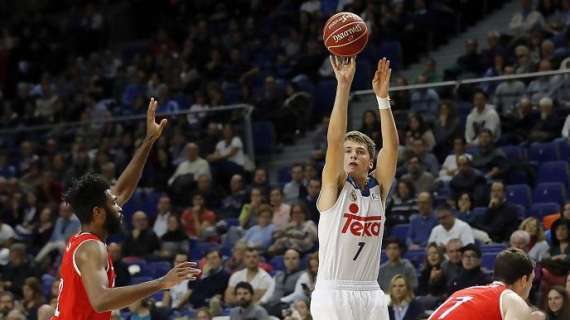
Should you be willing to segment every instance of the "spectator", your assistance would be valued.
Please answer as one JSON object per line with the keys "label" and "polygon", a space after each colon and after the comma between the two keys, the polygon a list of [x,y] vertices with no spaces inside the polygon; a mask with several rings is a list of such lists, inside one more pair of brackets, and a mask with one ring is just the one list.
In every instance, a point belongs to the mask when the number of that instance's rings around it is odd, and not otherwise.
{"label": "spectator", "polygon": [[410,287],[415,288],[417,287],[417,278],[414,266],[410,262],[410,261],[402,257],[405,250],[403,244],[396,238],[389,238],[386,242],[385,252],[389,260],[380,265],[378,280],[380,287],[385,291],[390,291],[390,283],[394,276],[400,274],[406,277],[410,285]]}
{"label": "spectator", "polygon": [[243,239],[249,247],[257,247],[263,250],[267,249],[271,245],[272,237],[273,233],[276,228],[275,224],[271,223],[273,213],[272,208],[268,205],[261,205],[257,212],[257,224],[248,229]]}
{"label": "spectator", "polygon": [[213,237],[213,230],[216,220],[216,214],[205,206],[205,197],[199,193],[195,193],[192,202],[194,207],[185,210],[181,216],[181,220],[186,232],[189,237],[197,237],[204,240]]}
{"label": "spectator", "polygon": [[[540,100],[548,96],[553,88],[560,88],[563,82],[563,79],[556,75],[554,76],[545,76],[539,77],[531,81],[528,86],[527,91],[528,96],[531,98],[531,102],[535,105],[539,104]],[[552,71],[552,63],[548,60],[543,60],[539,62],[538,72],[545,72]]]}
{"label": "spectator", "polygon": [[259,189],[264,198],[268,198],[269,196],[270,191],[270,187],[267,169],[262,167],[257,167],[254,172],[253,180],[250,187],[248,194],[250,194],[254,188],[255,188]]}
{"label": "spectator", "polygon": [[229,180],[233,174],[238,174],[242,172],[245,164],[245,155],[243,149],[243,144],[241,138],[234,135],[233,129],[230,124],[226,124],[223,129],[223,139],[216,144],[216,151],[212,154],[208,155],[207,159],[212,165],[217,175],[216,181],[220,183],[229,181]]}
{"label": "spectator", "polygon": [[407,163],[407,171],[408,173],[403,176],[402,175],[402,179],[413,181],[414,187],[417,192],[431,192],[434,187],[434,176],[430,173],[425,171],[423,164],[422,165],[418,156],[412,156]]}
{"label": "spectator", "polygon": [[320,216],[320,213],[317,207],[317,200],[321,190],[321,180],[319,179],[313,178],[309,180],[307,188],[307,196],[303,200],[303,201],[307,207],[309,212],[310,218],[315,224],[318,224]]}
{"label": "spectator", "polygon": [[207,161],[199,156],[199,146],[195,143],[189,143],[186,145],[187,159],[180,163],[173,174],[168,181],[168,185],[172,185],[178,177],[181,177],[185,175],[192,175],[195,181],[199,176],[204,175],[211,177],[210,167]]}
{"label": "spectator", "polygon": [[[425,148],[424,152],[431,152],[434,147],[436,143],[435,137],[433,132],[424,121],[424,117],[422,115],[415,113],[411,113],[408,118],[408,124],[406,130],[406,143],[408,143],[408,139],[419,140],[423,143],[423,147]],[[417,154],[418,156],[418,152],[413,152]]]}
{"label": "spectator", "polygon": [[464,193],[472,194],[475,206],[483,204],[486,197],[485,193],[487,188],[486,179],[476,170],[472,168],[471,161],[467,155],[462,155],[457,158],[458,172],[455,177],[453,177],[450,183],[450,188],[455,196]]}
{"label": "spectator", "polygon": [[553,102],[551,98],[547,97],[542,97],[539,102],[540,114],[540,119],[536,122],[534,126],[531,130],[529,136],[529,142],[546,142],[551,141],[558,136],[559,131],[560,133],[560,122],[558,117],[553,111]]}
{"label": "spectator", "polygon": [[22,297],[22,288],[25,282],[25,279],[35,274],[34,267],[26,257],[26,247],[24,244],[16,243],[10,246],[9,259],[9,263],[2,268],[0,287],[2,289],[11,291],[17,297]]}
{"label": "spectator", "polygon": [[8,313],[15,308],[15,302],[14,295],[9,291],[0,291],[0,318],[3,319],[7,319]]}
{"label": "spectator", "polygon": [[552,244],[550,248],[550,255],[553,260],[559,260],[566,261],[570,262],[570,220],[561,219],[552,224]]}
{"label": "spectator", "polygon": [[411,250],[416,250],[427,245],[427,242],[432,229],[437,225],[437,220],[433,213],[433,204],[431,193],[423,192],[418,195],[417,205],[418,203],[418,215],[413,216],[410,220],[410,226],[407,241],[408,245]]}
{"label": "spectator", "polygon": [[306,271],[301,274],[297,281],[295,285],[295,290],[290,294],[281,298],[281,301],[285,303],[290,303],[300,299],[303,300],[310,300],[311,294],[315,287],[319,261],[318,257],[318,253],[308,254],[308,266]]}
{"label": "spectator", "polygon": [[569,138],[570,136],[570,115],[567,116],[562,129],[561,136],[565,138]]}
{"label": "spectator", "polygon": [[451,207],[447,205],[443,205],[436,209],[437,217],[440,223],[432,229],[427,243],[435,242],[439,246],[445,247],[449,240],[458,238],[465,244],[469,244],[474,243],[474,239],[473,232],[468,224],[460,220],[455,217]]}
{"label": "spectator", "polygon": [[390,280],[390,302],[388,309],[390,320],[412,320],[422,316],[424,312],[424,308],[420,302],[415,298],[412,285],[407,277],[401,274],[397,274]]}
{"label": "spectator", "polygon": [[250,193],[250,202],[243,205],[241,212],[239,217],[240,225],[243,229],[248,229],[254,225],[254,221],[256,220],[258,212],[260,206],[265,203],[264,197],[261,190],[257,188],[253,188]]}
{"label": "spectator", "polygon": [[52,252],[56,250],[60,253],[62,253],[69,237],[79,232],[81,227],[81,224],[79,220],[71,210],[68,204],[63,202],[60,204],[59,211],[60,215],[56,221],[54,229],[49,241],[40,251],[35,258],[35,263],[42,263],[47,256]]}
{"label": "spectator", "polygon": [[305,197],[307,193],[305,186],[303,184],[303,165],[300,163],[295,163],[291,168],[291,181],[285,184],[283,191],[285,198],[285,203],[291,204],[296,201]]}
{"label": "spectator", "polygon": [[291,311],[291,315],[284,318],[286,320],[308,320],[312,319],[307,301],[308,300],[296,300],[292,305]]}
{"label": "spectator", "polygon": [[421,270],[418,282],[418,288],[417,293],[421,296],[417,298],[427,310],[432,310],[441,303],[443,298],[447,292],[446,281],[445,275],[442,266],[445,261],[443,250],[435,243],[430,243],[426,249],[426,258],[423,269]]}
{"label": "spectator", "polygon": [[130,256],[145,258],[157,254],[160,249],[160,243],[158,238],[152,230],[148,228],[148,219],[146,214],[142,211],[136,211],[132,217],[133,230],[128,235],[123,244],[123,256],[126,257],[132,257]]}
{"label": "spectator", "polygon": [[457,209],[456,218],[461,220],[467,223],[472,226],[472,225],[476,225],[482,217],[475,215],[472,211],[472,201],[469,193],[463,193],[458,196],[457,202]]}
{"label": "spectator", "polygon": [[[485,66],[489,67],[493,65],[496,57],[500,56],[501,58],[506,53],[506,49],[502,46],[500,42],[501,34],[496,31],[489,31],[487,34],[487,49],[484,49],[481,54],[483,58],[483,62]],[[500,74],[496,74],[496,76]],[[494,75],[490,75],[488,76],[492,76]]]}
{"label": "spectator", "polygon": [[154,222],[153,229],[154,233],[160,238],[167,232],[168,218],[172,215],[171,210],[171,203],[170,198],[166,195],[160,196],[157,206],[157,215]]}
{"label": "spectator", "polygon": [[236,297],[236,303],[238,306],[231,309],[230,314],[230,320],[236,320],[259,319],[263,320],[268,319],[268,315],[265,309],[258,305],[256,299],[255,301],[254,289],[251,284],[242,281],[236,284],[234,294]]}
{"label": "spectator", "polygon": [[570,200],[567,200],[564,204],[561,213],[557,213],[548,215],[543,218],[543,224],[545,229],[551,229],[552,224],[556,221],[560,219],[563,219],[570,220]]}
{"label": "spectator", "polygon": [[460,127],[460,120],[458,117],[455,104],[449,100],[445,100],[440,103],[436,119],[434,125],[434,133],[436,141],[435,153],[439,155],[446,155],[453,146],[449,143],[452,141],[456,141],[452,138],[459,133]]}
{"label": "spectator", "polygon": [[121,259],[122,257],[121,253],[122,249],[120,244],[114,242],[108,245],[109,256],[110,256],[113,264],[113,268],[116,275],[115,281],[115,285],[118,287],[126,286],[130,284],[131,276],[129,272],[128,267]]}
{"label": "spectator", "polygon": [[246,198],[246,192],[244,186],[243,175],[236,174],[231,177],[230,183],[230,194],[225,197],[222,202],[222,206],[220,210],[221,215],[220,217],[221,219],[234,218],[238,216]]}
{"label": "spectator", "polygon": [[[410,104],[411,106],[410,111],[417,113],[429,115],[435,115],[440,101],[439,96],[435,90],[431,88],[423,88],[421,89],[416,89],[412,91]],[[417,85],[425,84],[429,81],[426,75],[421,74],[417,78]]]}
{"label": "spectator", "polygon": [[506,170],[506,157],[502,150],[496,148],[494,144],[494,137],[492,132],[487,129],[482,129],[479,134],[479,152],[473,156],[472,166],[484,173],[486,177],[493,179],[499,178],[503,176]]}
{"label": "spectator", "polygon": [[457,59],[457,65],[459,69],[460,73],[467,73],[472,76],[476,76],[482,74],[485,62],[483,56],[479,53],[478,46],[478,41],[475,39],[467,39],[465,42],[465,53]]}
{"label": "spectator", "polygon": [[479,133],[484,128],[489,129],[493,134],[493,138],[498,139],[501,135],[501,122],[499,116],[492,106],[487,104],[487,96],[483,91],[479,90],[473,96],[473,108],[467,117],[465,129],[465,139],[468,144],[473,145],[479,144]]}
{"label": "spectator", "polygon": [[296,285],[303,272],[300,268],[300,253],[293,249],[288,249],[284,255],[284,259],[285,271],[277,271],[273,279],[275,284],[272,295],[264,305],[265,309],[272,315],[278,317],[282,315],[282,310],[289,307],[289,303],[283,301],[283,298],[292,294],[295,290]]}
{"label": "spectator", "polygon": [[442,267],[443,271],[446,281],[446,288],[450,288],[453,280],[457,277],[462,269],[462,258],[461,249],[463,245],[459,239],[450,239],[445,248],[447,257],[448,259],[442,263]]}
{"label": "spectator", "polygon": [[174,258],[177,252],[187,252],[190,248],[190,242],[188,237],[185,231],[181,227],[180,222],[178,216],[174,215],[169,215],[167,225],[167,230],[160,239],[160,256],[163,258],[170,259]]}
{"label": "spectator", "polygon": [[[514,79],[509,79],[501,82],[497,87],[494,93],[493,103],[497,108],[500,112],[503,117],[508,118],[512,117],[515,112],[517,103],[521,97],[525,94],[526,90],[526,86],[522,81]],[[504,68],[504,75],[514,75],[514,67],[509,65]]]}
{"label": "spectator", "polygon": [[524,251],[528,253],[529,250],[530,236],[526,231],[521,230],[517,230],[511,234],[509,242],[510,247],[519,249]]}
{"label": "spectator", "polygon": [[224,263],[224,269],[227,273],[232,274],[236,272],[245,268],[245,264],[244,259],[247,246],[245,242],[239,239],[234,245],[232,249],[232,256],[227,259]]}
{"label": "spectator", "polygon": [[505,195],[505,185],[501,182],[494,182],[491,186],[491,191],[490,200],[487,211],[484,214],[478,227],[482,230],[488,233],[491,238],[494,242],[506,242],[513,231],[517,229],[519,219],[514,205],[507,201]]}
{"label": "spectator", "polygon": [[382,144],[381,135],[380,120],[377,111],[373,110],[368,110],[363,113],[361,128],[358,130],[371,138],[377,146]]}
{"label": "spectator", "polygon": [[398,224],[404,224],[409,223],[411,216],[418,211],[415,196],[415,191],[413,183],[408,180],[400,179],[397,183],[395,192],[391,196],[388,206],[387,216],[389,217],[386,221],[386,225],[392,226]]}
{"label": "spectator", "polygon": [[[178,284],[168,290],[164,290],[163,293],[162,305],[168,308],[178,309],[184,305],[190,295],[189,284],[189,280],[184,280]],[[188,255],[184,252],[180,252],[175,255],[173,261],[173,265],[177,265],[186,261],[188,261]]]}
{"label": "spectator", "polygon": [[435,176],[439,173],[440,166],[439,162],[433,153],[429,152],[427,146],[426,141],[422,138],[414,138],[411,143],[413,156],[417,156],[419,158],[420,162],[428,172]]}
{"label": "spectator", "polygon": [[3,221],[3,215],[0,215],[0,247],[4,247],[9,246],[9,244],[13,241],[11,240],[16,240],[17,236],[13,228],[8,224]]}
{"label": "spectator", "polygon": [[259,264],[260,258],[258,249],[254,248],[248,247],[246,251],[244,260],[245,264],[245,268],[232,274],[229,280],[227,288],[225,292],[225,304],[232,305],[240,304],[240,296],[236,295],[237,285],[241,282],[248,282],[253,288],[252,293],[253,297],[252,300],[257,303],[264,303],[269,298],[267,295],[268,290],[274,285],[274,281],[269,274],[258,266]]}
{"label": "spectator", "polygon": [[457,276],[452,281],[451,287],[449,288],[449,292],[452,293],[465,288],[478,285],[484,285],[489,283],[490,281],[489,277],[482,271],[480,265],[481,253],[480,249],[474,244],[469,244],[461,248],[462,256],[462,268]]}
{"label": "spectator", "polygon": [[39,279],[34,277],[29,277],[25,279],[24,284],[22,288],[23,296],[22,305],[28,319],[32,320],[36,320],[39,307],[43,304],[44,298],[42,293],[41,286]]}
{"label": "spectator", "polygon": [[271,255],[278,255],[283,253],[287,249],[294,249],[302,253],[306,252],[313,248],[317,240],[317,228],[313,221],[307,220],[307,208],[301,201],[292,205],[291,210],[291,221],[286,228],[280,230],[276,230],[273,236],[275,242],[269,247],[268,252]]}
{"label": "spectator", "polygon": [[548,257],[549,253],[549,246],[546,240],[544,230],[536,217],[529,217],[522,221],[518,229],[525,231],[529,234],[528,255],[534,262],[539,262],[544,258]]}
{"label": "spectator", "polygon": [[272,215],[273,217],[272,224],[278,229],[286,227],[290,219],[290,212],[291,206],[283,202],[283,194],[281,188],[277,187],[271,188],[270,197],[270,204],[273,210]]}
{"label": "spectator", "polygon": [[570,316],[570,300],[569,295],[565,288],[561,286],[554,286],[549,290],[546,301],[545,309],[548,316],[548,320],[557,320],[568,319]]}
{"label": "spectator", "polygon": [[523,36],[531,31],[535,29],[541,29],[544,24],[544,19],[540,12],[534,10],[533,5],[531,0],[520,0],[521,10],[514,14],[509,24],[509,28],[515,37],[519,37]]}
{"label": "spectator", "polygon": [[[189,294],[189,303],[195,308],[199,308],[208,305],[208,301],[212,302],[213,299],[217,299],[217,297],[222,297],[227,287],[230,276],[224,269],[222,263],[222,256],[219,250],[212,249],[206,253],[206,263],[203,269],[203,273],[201,277],[198,281],[188,283],[190,289]],[[180,305],[184,305],[184,299],[180,304]]]}
{"label": "spectator", "polygon": [[459,172],[458,161],[459,156],[464,155],[471,160],[473,157],[465,152],[465,140],[459,137],[453,138],[453,153],[448,155],[445,159],[439,173],[439,180],[446,182],[451,181],[454,176]]}

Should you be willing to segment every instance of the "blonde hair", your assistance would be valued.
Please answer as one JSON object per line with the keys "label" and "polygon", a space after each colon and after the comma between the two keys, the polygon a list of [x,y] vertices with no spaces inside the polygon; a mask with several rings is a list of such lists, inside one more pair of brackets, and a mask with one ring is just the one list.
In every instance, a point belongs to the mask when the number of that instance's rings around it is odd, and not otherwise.
{"label": "blonde hair", "polygon": [[525,219],[524,219],[519,226],[519,230],[525,230],[532,220],[536,221],[537,227],[536,242],[538,242],[546,240],[545,233],[543,228],[541,225],[539,220],[535,217],[529,217]]}
{"label": "blonde hair", "polygon": [[357,131],[350,131],[345,134],[345,141],[352,141],[366,146],[368,152],[371,159],[375,156],[376,148],[376,146],[372,139],[365,134],[361,132]]}
{"label": "blonde hair", "polygon": [[397,300],[394,295],[393,292],[393,287],[396,281],[400,279],[404,281],[407,292],[406,296],[400,301],[399,302],[405,301],[406,303],[410,303],[414,298],[414,294],[409,281],[408,280],[404,275],[400,274],[396,274],[392,279],[390,282],[390,305],[394,305]]}

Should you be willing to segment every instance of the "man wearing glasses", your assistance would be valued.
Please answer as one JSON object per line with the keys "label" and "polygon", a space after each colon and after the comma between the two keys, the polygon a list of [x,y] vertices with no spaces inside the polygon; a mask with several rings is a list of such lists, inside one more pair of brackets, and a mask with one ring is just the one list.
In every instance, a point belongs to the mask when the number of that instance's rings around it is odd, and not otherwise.
{"label": "man wearing glasses", "polygon": [[481,251],[475,244],[471,243],[461,248],[462,256],[462,269],[456,278],[451,282],[451,286],[449,289],[450,293],[472,286],[488,284],[492,280],[481,269]]}

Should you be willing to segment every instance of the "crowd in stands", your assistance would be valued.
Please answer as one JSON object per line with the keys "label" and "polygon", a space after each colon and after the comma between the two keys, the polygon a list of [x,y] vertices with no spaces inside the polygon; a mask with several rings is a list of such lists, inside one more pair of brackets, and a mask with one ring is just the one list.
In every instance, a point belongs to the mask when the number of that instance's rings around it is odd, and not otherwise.
{"label": "crowd in stands", "polygon": [[[198,260],[203,273],[198,281],[183,283],[113,314],[114,319],[162,319],[185,316],[202,320],[224,314],[233,319],[274,317],[291,320],[309,319],[310,292],[314,288],[318,266],[317,243],[318,211],[315,204],[320,190],[328,110],[318,109],[318,96],[333,96],[335,92],[316,90],[332,76],[324,47],[318,42],[322,23],[335,11],[343,8],[360,14],[370,26],[371,38],[357,68],[373,65],[379,56],[389,55],[396,71],[418,59],[418,54],[446,41],[443,30],[466,27],[448,23],[450,16],[463,17],[468,25],[482,18],[481,1],[388,1],[384,2],[307,0],[301,1],[158,1],[151,7],[135,1],[116,1],[128,8],[139,39],[153,35],[148,44],[132,43],[120,51],[106,50],[113,33],[109,2],[97,1],[74,4],[72,14],[61,20],[61,7],[52,4],[52,19],[35,14],[33,19],[8,19],[0,24],[0,151],[0,319],[35,319],[43,303],[56,307],[59,288],[58,269],[67,238],[80,230],[80,223],[60,196],[73,179],[93,170],[111,181],[123,170],[144,134],[144,116],[149,96],[159,98],[159,113],[194,112],[183,116],[169,116],[169,126],[154,148],[137,191],[124,208],[128,233],[111,237],[109,247],[119,287],[162,276],[175,262]],[[432,89],[396,92],[392,97],[402,145],[396,180],[387,205],[387,221],[379,283],[390,299],[390,319],[416,319],[438,306],[451,292],[491,281],[494,255],[508,245],[526,250],[537,264],[535,285],[529,302],[537,307],[534,319],[566,319],[570,317],[570,221],[569,172],[570,96],[566,96],[567,78],[557,76],[483,83],[476,87],[462,87],[456,92]],[[489,33],[487,47],[480,51],[477,41],[469,40],[455,67],[439,72],[435,59],[426,59],[424,72],[415,80],[395,75],[394,84],[425,83],[446,79],[516,74],[565,68],[565,60],[569,55],[569,2],[523,0],[509,25],[510,34]],[[316,150],[310,157],[280,172],[278,181],[270,181],[267,169],[253,164],[247,156],[239,112],[214,112],[217,106],[240,102],[254,105],[253,120],[273,122],[279,143],[292,143],[316,125]],[[381,146],[378,113],[366,111],[360,129]],[[141,116],[139,120],[111,122],[125,116]],[[56,125],[64,122],[81,122],[70,127]],[[52,124],[32,131],[25,128]]]}

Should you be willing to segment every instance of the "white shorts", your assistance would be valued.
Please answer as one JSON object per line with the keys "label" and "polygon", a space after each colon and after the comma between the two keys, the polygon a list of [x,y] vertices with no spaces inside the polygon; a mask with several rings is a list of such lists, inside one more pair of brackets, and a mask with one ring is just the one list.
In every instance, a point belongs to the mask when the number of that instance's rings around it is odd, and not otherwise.
{"label": "white shorts", "polygon": [[311,314],[314,320],[389,320],[388,309],[388,302],[386,297],[376,281],[371,281],[319,280],[312,294],[311,305]]}

